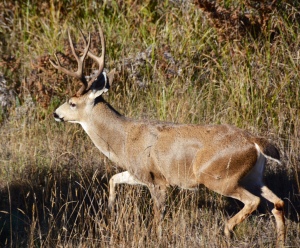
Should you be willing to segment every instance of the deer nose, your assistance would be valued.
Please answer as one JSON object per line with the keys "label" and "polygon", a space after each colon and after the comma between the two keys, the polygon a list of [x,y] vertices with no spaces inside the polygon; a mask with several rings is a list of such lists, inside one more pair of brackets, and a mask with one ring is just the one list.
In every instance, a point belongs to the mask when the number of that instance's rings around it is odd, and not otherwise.
{"label": "deer nose", "polygon": [[63,121],[63,117],[62,119],[55,111],[53,114],[53,115],[56,121]]}
{"label": "deer nose", "polygon": [[56,119],[60,117],[56,114],[56,112],[53,113],[54,118],[56,118]]}

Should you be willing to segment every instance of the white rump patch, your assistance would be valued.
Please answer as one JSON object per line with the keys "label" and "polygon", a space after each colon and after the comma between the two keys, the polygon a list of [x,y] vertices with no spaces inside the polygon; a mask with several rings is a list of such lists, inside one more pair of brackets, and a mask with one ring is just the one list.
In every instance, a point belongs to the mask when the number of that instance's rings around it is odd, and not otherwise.
{"label": "white rump patch", "polygon": [[280,161],[269,156],[263,153],[258,144],[255,143],[255,147],[256,147],[258,154],[258,158],[260,155],[261,154],[266,158],[276,162],[281,165],[281,161]]}

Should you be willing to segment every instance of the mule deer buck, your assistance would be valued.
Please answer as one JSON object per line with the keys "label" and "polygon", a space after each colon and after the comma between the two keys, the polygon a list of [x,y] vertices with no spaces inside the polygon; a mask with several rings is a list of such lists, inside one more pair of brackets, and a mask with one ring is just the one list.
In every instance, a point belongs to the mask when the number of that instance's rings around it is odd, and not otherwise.
{"label": "mule deer buck", "polygon": [[[266,159],[273,160],[280,164],[280,157],[277,148],[265,139],[251,134],[234,126],[224,125],[199,125],[152,122],[148,120],[134,120],[121,115],[103,98],[103,94],[107,91],[113,80],[115,70],[107,74],[103,72],[105,59],[105,41],[102,29],[99,24],[99,32],[102,48],[102,55],[98,57],[90,51],[91,35],[87,40],[81,31],[81,33],[85,46],[81,56],[77,56],[69,31],[68,36],[72,52],[78,64],[77,72],[73,72],[63,67],[56,56],[56,62],[50,60],[51,64],[57,69],[80,80],[82,85],[78,92],[66,102],[55,110],[54,117],[56,121],[79,123],[99,150],[112,161],[125,171],[114,175],[109,182],[109,208],[113,207],[116,195],[115,189],[117,184],[145,185],[149,189],[154,202],[154,212],[156,218],[162,218],[165,208],[166,189],[170,186],[177,186],[187,189],[195,189],[201,184],[218,193],[241,201],[245,206],[225,224],[225,235],[229,238],[231,230],[257,209],[261,196],[274,204],[273,214],[275,218],[277,229],[277,244],[283,245],[285,236],[284,211],[284,202],[273,193],[263,182],[263,176]],[[88,81],[83,73],[86,56],[99,63],[98,74]]]}

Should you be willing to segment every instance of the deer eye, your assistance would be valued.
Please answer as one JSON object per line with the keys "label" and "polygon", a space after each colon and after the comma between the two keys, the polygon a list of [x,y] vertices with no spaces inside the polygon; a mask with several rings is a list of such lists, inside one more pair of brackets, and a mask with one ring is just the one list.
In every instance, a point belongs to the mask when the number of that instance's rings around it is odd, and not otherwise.
{"label": "deer eye", "polygon": [[70,102],[69,105],[74,108],[75,106],[76,108],[76,104],[72,102]]}

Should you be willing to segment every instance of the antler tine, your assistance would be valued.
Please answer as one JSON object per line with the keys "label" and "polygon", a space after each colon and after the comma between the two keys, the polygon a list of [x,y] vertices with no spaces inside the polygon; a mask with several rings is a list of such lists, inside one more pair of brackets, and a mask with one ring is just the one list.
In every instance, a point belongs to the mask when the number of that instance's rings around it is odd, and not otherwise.
{"label": "antler tine", "polygon": [[[105,51],[106,53],[105,44],[105,40],[104,36],[103,31],[99,23],[98,22],[98,26],[101,42],[101,47],[102,51],[101,52],[101,57],[97,56],[90,51],[88,51],[87,55],[92,59],[98,63],[99,65],[98,72],[94,77],[90,79],[87,85],[87,89],[89,89],[94,81],[98,78],[98,77],[103,71],[105,63]],[[86,41],[84,36],[82,32],[81,33],[85,43],[86,45]]]}
{"label": "antler tine", "polygon": [[76,72],[75,73],[79,79],[84,79],[81,81],[85,81],[85,78],[83,74],[83,69],[84,63],[83,63],[85,59],[89,49],[90,43],[90,35],[89,33],[89,38],[88,43],[85,47],[84,52],[83,50],[83,55],[79,57],[78,56],[75,51],[74,47],[70,33],[69,29],[68,31],[68,34],[70,46],[73,54],[78,64],[78,68]]}
{"label": "antler tine", "polygon": [[63,67],[60,62],[56,54],[54,54],[55,58],[56,58],[57,64],[55,64],[55,62],[50,59],[50,63],[57,69],[70,76],[74,77],[78,79],[83,83],[82,87],[78,90],[76,94],[77,96],[82,95],[82,93],[86,90],[88,85],[85,77],[83,73],[84,61],[87,55],[89,50],[91,37],[89,33],[88,41],[87,44],[85,39],[84,38],[85,47],[83,53],[83,55],[79,57],[76,53],[74,47],[71,36],[70,31],[69,29],[68,31],[68,36],[71,49],[74,56],[76,60],[78,65],[77,70],[76,72],[71,71]]}
{"label": "antler tine", "polygon": [[[91,35],[89,32],[88,38],[88,42],[86,45],[86,41],[84,37],[84,40],[85,48],[82,56],[78,58],[78,57],[75,52],[75,50],[72,43],[71,47],[72,51],[78,63],[78,70],[79,72],[80,70],[82,79],[81,80],[83,83],[82,87],[76,92],[76,95],[79,96],[83,94],[83,93],[89,89],[86,79],[83,73],[83,67],[84,63],[83,63],[89,51],[91,39]],[[83,65],[80,68],[79,64]],[[82,35],[82,31],[80,29],[80,31]],[[69,38],[70,40],[70,44],[71,42],[71,38]]]}

